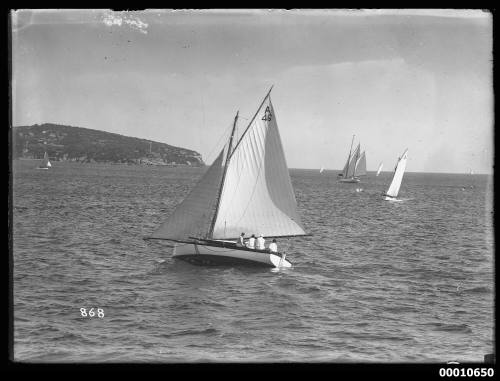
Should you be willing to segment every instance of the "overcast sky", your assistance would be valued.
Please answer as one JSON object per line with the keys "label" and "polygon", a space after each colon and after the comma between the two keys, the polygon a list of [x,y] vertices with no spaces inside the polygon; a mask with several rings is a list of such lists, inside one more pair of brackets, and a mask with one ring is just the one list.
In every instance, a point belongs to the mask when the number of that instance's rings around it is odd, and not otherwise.
{"label": "overcast sky", "polygon": [[368,170],[376,170],[380,161],[389,169],[406,147],[409,151],[407,171],[492,173],[493,158],[492,19],[489,13],[481,11],[386,11],[175,11],[155,10],[139,12],[83,11],[14,11],[12,25],[13,125],[53,123],[90,128],[158,141],[199,151],[208,164],[214,159],[224,133],[228,133],[236,111],[240,110],[239,132],[245,128],[270,86],[274,85],[271,96],[289,168],[341,169],[345,163],[353,133],[366,151]]}

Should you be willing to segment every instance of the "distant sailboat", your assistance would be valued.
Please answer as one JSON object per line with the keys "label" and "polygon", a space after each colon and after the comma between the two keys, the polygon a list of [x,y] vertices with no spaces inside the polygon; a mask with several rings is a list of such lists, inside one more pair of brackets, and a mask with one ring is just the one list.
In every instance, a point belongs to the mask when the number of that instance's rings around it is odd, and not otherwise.
{"label": "distant sailboat", "polygon": [[474,174],[474,172],[471,168],[469,174],[472,175]]}
{"label": "distant sailboat", "polygon": [[379,175],[383,167],[383,163],[382,161],[379,165],[376,175],[377,176]]}
{"label": "distant sailboat", "polygon": [[366,156],[364,150],[360,155],[360,143],[352,154],[351,156],[352,144],[354,140],[354,134],[351,145],[351,146],[347,161],[342,173],[338,175],[340,178],[339,182],[346,183],[356,183],[360,181],[359,176],[366,175]]}
{"label": "distant sailboat", "polygon": [[406,149],[403,154],[398,160],[394,173],[392,181],[385,195],[385,200],[392,201],[396,200],[396,198],[399,192],[406,165],[408,149]]}
{"label": "distant sailboat", "polygon": [[[275,267],[292,267],[284,253],[272,253],[267,250],[255,250],[236,245],[236,241],[242,232],[246,232],[247,237],[252,234],[261,234],[266,237],[285,237],[306,235],[297,211],[296,202],[284,154],[269,91],[248,126],[232,149],[233,140],[238,114],[235,118],[232,133],[226,148],[222,150],[216,159],[189,194],[176,208],[170,216],[148,239],[166,240],[175,242],[173,257],[198,265],[225,265],[242,264]],[[223,163],[224,151],[227,157]]]}
{"label": "distant sailboat", "polygon": [[48,169],[52,166],[49,160],[49,158],[47,152],[45,152],[44,155],[44,157],[41,164],[38,167],[38,169]]}
{"label": "distant sailboat", "polygon": [[324,171],[324,167],[321,167],[321,168],[319,172],[320,173],[322,173]]}

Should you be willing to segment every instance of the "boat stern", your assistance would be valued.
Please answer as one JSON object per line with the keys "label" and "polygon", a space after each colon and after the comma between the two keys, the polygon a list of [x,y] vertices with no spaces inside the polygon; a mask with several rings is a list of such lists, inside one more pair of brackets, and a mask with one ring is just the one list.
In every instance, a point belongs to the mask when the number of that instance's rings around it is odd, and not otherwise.
{"label": "boat stern", "polygon": [[278,268],[283,267],[287,268],[292,267],[292,264],[286,259],[286,255],[285,254],[279,255],[274,254],[270,254],[269,257],[270,260],[273,265]]}

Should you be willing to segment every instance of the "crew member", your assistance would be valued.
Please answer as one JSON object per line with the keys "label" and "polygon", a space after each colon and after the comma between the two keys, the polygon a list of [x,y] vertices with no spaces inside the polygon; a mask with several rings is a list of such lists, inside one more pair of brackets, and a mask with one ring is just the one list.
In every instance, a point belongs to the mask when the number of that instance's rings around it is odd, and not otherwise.
{"label": "crew member", "polygon": [[244,238],[245,233],[243,232],[242,232],[237,243],[237,246],[245,247],[245,243]]}
{"label": "crew member", "polygon": [[270,252],[272,252],[277,253],[278,251],[277,246],[276,239],[273,239],[271,245],[270,243],[269,248]]}
{"label": "crew member", "polygon": [[260,234],[258,239],[257,240],[257,249],[261,250],[265,250],[265,239],[264,239],[262,234]]}
{"label": "crew member", "polygon": [[255,249],[255,236],[253,233],[252,235],[249,239],[246,244],[247,248],[251,249]]}

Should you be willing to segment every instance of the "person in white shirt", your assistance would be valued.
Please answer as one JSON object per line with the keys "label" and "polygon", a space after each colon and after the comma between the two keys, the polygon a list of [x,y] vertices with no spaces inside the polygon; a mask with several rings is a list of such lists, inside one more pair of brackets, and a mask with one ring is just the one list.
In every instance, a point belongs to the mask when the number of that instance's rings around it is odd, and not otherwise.
{"label": "person in white shirt", "polygon": [[255,249],[255,236],[253,233],[252,235],[249,239],[246,244],[247,248],[251,249]]}
{"label": "person in white shirt", "polygon": [[257,249],[261,250],[265,250],[265,239],[264,239],[262,234],[260,234],[258,239],[257,240]]}
{"label": "person in white shirt", "polygon": [[277,246],[276,239],[273,239],[271,245],[270,243],[269,248],[270,252],[272,252],[277,253],[278,249],[277,251]]}
{"label": "person in white shirt", "polygon": [[237,247],[238,246],[244,247],[245,245],[244,237],[245,233],[243,232],[242,232],[237,243]]}

